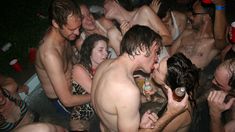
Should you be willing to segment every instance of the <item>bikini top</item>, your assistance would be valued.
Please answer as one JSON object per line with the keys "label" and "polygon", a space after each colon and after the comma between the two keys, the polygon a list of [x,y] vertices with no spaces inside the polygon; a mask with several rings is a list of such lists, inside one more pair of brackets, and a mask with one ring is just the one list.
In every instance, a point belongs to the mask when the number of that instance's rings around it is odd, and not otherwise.
{"label": "bikini top", "polygon": [[18,125],[25,115],[27,113],[28,109],[27,105],[24,101],[16,99],[15,97],[11,96],[8,90],[1,88],[1,90],[3,94],[3,96],[4,96],[10,100],[8,101],[14,102],[19,108],[20,106],[20,117],[17,121],[12,123],[13,122],[7,122],[7,121],[3,115],[2,114],[1,112],[0,115],[0,131],[2,131],[7,132],[12,130]]}

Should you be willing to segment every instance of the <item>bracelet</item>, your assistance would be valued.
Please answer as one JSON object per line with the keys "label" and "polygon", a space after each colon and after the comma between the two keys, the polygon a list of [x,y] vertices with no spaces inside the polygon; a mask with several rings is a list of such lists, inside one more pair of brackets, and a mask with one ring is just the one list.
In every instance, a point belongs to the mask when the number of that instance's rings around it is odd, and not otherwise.
{"label": "bracelet", "polygon": [[216,10],[224,10],[225,8],[225,6],[216,5],[215,8],[216,6]]}

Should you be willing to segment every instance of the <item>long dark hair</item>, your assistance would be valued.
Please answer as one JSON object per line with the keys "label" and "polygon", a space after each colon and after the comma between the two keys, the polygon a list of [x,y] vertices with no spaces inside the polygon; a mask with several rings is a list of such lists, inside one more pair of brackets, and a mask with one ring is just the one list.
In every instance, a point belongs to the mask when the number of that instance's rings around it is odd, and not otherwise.
{"label": "long dark hair", "polygon": [[102,40],[106,42],[107,44],[108,42],[108,38],[107,38],[104,36],[97,34],[93,34],[89,36],[85,39],[83,44],[82,45],[80,52],[81,57],[80,62],[80,64],[84,66],[91,74],[92,72],[92,65],[90,57],[92,53],[92,51],[95,46],[96,42]]}
{"label": "long dark hair", "polygon": [[189,98],[190,101],[195,103],[193,104],[196,105],[195,97],[194,95],[194,91],[198,88],[199,84],[199,70],[186,56],[181,53],[176,53],[167,60],[167,67],[166,84],[168,85],[174,90],[178,87],[184,87],[186,88],[186,92],[190,95]]}

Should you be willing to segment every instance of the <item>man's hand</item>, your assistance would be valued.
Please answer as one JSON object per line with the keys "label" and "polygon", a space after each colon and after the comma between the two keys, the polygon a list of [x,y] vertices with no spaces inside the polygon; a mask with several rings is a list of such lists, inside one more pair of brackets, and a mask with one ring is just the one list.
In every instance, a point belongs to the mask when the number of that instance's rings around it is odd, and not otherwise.
{"label": "man's hand", "polygon": [[223,111],[230,109],[232,105],[235,100],[235,98],[230,99],[227,103],[224,103],[224,100],[227,94],[226,92],[222,91],[214,91],[216,90],[210,92],[208,97],[207,99],[210,111],[210,113],[212,116],[216,116],[220,115]]}
{"label": "man's hand", "polygon": [[154,125],[158,118],[158,117],[155,113],[150,111],[151,110],[149,110],[145,112],[141,119],[140,126],[140,128],[154,128]]}

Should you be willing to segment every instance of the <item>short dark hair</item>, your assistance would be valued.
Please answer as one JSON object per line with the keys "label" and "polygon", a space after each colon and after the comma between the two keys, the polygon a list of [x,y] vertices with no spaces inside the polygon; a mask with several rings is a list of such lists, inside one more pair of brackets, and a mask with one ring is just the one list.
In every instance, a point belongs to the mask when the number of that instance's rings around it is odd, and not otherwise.
{"label": "short dark hair", "polygon": [[88,69],[89,72],[92,73],[91,70],[92,72],[92,64],[90,58],[90,57],[92,53],[92,51],[95,46],[95,42],[102,40],[106,42],[107,44],[109,40],[104,36],[97,34],[93,34],[89,36],[84,40],[84,42],[81,47],[80,54],[81,55],[80,64],[81,64],[87,69]]}
{"label": "short dark hair", "polygon": [[161,36],[157,33],[148,27],[147,26],[135,25],[128,30],[123,37],[122,42],[121,40],[120,54],[126,53],[132,56],[138,55],[139,54],[138,49],[143,50],[142,48],[144,47],[147,51],[147,53],[150,53],[150,48],[153,44],[153,43],[155,40],[157,44],[161,46],[162,44],[161,40],[162,40]]}
{"label": "short dark hair", "polygon": [[178,87],[184,87],[186,88],[186,92],[190,95],[191,92],[191,96],[188,99],[195,102],[194,96],[194,92],[199,85],[199,69],[192,63],[190,59],[187,58],[184,54],[180,53],[177,53],[168,58],[167,63],[167,67],[166,84],[170,86],[172,90],[174,90]]}
{"label": "short dark hair", "polygon": [[49,7],[49,19],[51,23],[53,19],[54,20],[55,20],[57,24],[58,24],[61,29],[62,27],[62,26],[67,24],[67,19],[69,15],[75,15],[79,17],[81,17],[80,9],[79,8],[75,2],[74,0],[52,0]]}

